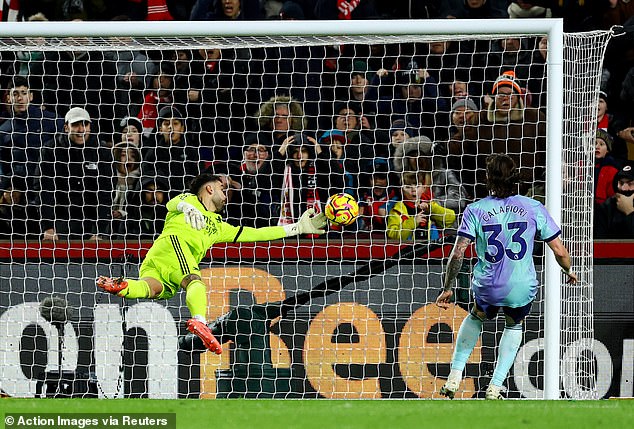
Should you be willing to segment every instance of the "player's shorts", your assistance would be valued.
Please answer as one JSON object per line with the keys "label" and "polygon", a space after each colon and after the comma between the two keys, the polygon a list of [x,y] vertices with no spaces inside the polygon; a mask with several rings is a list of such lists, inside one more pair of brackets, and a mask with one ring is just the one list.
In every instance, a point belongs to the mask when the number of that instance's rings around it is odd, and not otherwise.
{"label": "player's shorts", "polygon": [[189,249],[186,245],[182,246],[178,237],[174,235],[169,235],[158,239],[152,246],[148,252],[140,268],[139,274],[139,278],[150,277],[160,281],[163,286],[163,291],[155,298],[160,299],[168,299],[174,296],[178,290],[184,277],[191,274],[201,276],[198,262],[192,255]]}
{"label": "player's shorts", "polygon": [[513,320],[518,325],[529,313],[532,305],[532,301],[525,305],[521,307],[495,306],[487,303],[475,295],[475,303],[478,309],[485,312],[487,319],[491,319],[495,318],[500,308],[502,308],[505,315]]}

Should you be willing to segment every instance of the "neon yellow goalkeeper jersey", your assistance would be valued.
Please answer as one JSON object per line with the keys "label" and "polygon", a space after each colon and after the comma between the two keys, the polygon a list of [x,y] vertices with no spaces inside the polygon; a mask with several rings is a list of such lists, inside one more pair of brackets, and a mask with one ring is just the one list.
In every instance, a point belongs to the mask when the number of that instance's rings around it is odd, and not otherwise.
{"label": "neon yellow goalkeeper jersey", "polygon": [[[204,258],[209,248],[216,243],[269,241],[286,237],[286,233],[283,227],[277,226],[258,228],[234,226],[223,221],[221,215],[207,210],[195,195],[190,193],[183,193],[170,200],[167,204],[168,212],[163,230],[159,239],[172,235],[178,236],[180,242],[187,245],[198,263]],[[206,227],[200,230],[195,229],[185,222],[185,214],[177,210],[177,205],[184,201],[196,207],[203,215],[206,221]]]}

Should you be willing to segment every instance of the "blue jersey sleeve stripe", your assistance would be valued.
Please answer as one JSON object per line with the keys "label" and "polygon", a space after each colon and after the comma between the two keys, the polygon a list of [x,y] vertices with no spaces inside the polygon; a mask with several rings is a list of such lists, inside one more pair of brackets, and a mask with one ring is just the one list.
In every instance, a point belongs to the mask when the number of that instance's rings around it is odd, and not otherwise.
{"label": "blue jersey sleeve stripe", "polygon": [[556,238],[561,235],[561,231],[557,231],[554,235],[546,239],[544,239],[544,242],[548,243]]}
{"label": "blue jersey sleeve stripe", "polygon": [[457,234],[460,236],[467,238],[472,241],[475,241],[475,237],[465,232],[461,231],[460,230]]}

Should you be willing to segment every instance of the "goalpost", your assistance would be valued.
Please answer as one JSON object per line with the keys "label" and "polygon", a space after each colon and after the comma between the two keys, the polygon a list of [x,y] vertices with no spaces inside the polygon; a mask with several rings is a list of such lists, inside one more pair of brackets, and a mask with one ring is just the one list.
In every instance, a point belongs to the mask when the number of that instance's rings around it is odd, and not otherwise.
{"label": "goalpost", "polygon": [[[305,104],[297,131],[319,136],[327,131],[325,118],[333,119],[344,92],[341,75],[378,70],[355,70],[355,61],[387,64],[388,47],[395,46],[396,57],[424,61],[434,55],[419,46],[443,40],[457,44],[458,52],[440,54],[440,64],[454,54],[467,62],[455,64],[453,76],[480,76],[473,98],[481,101],[505,64],[493,64],[494,55],[504,59],[510,48],[488,52],[459,50],[466,46],[497,48],[509,36],[520,40],[516,66],[534,67],[519,60],[538,54],[537,38],[548,37],[546,96],[531,91],[524,102],[541,108],[546,115],[545,156],[546,207],[562,228],[562,237],[571,254],[579,285],[566,286],[550,251],[539,257],[542,291],[529,318],[528,332],[508,381],[510,397],[583,399],[603,397],[593,352],[592,259],[593,159],[597,103],[603,57],[611,32],[564,34],[561,19],[521,19],[481,21],[299,21],[231,23],[223,22],[60,22],[4,23],[0,28],[0,51],[6,59],[11,52],[29,52],[30,85],[46,108],[63,118],[66,108],[77,106],[88,109],[104,149],[120,142],[123,116],[141,117],[145,134],[138,150],[142,156],[152,153],[161,107],[178,108],[167,113],[187,124],[187,136],[198,141],[198,156],[219,173],[235,174],[231,162],[241,164],[248,135],[269,136],[261,125],[274,117],[259,108],[271,97],[285,92]],[[96,275],[134,274],[153,237],[127,229],[96,244],[88,241],[59,242],[56,246],[16,237],[1,243],[0,280],[9,286],[0,292],[0,389],[11,396],[40,396],[65,377],[75,380],[76,395],[175,397],[219,396],[373,398],[383,397],[434,398],[448,372],[451,341],[465,312],[458,304],[450,317],[435,310],[432,305],[441,285],[443,253],[434,248],[417,260],[407,260],[324,300],[318,298],[293,314],[296,319],[273,321],[273,333],[251,332],[243,344],[234,336],[231,351],[220,358],[178,351],[177,340],[187,316],[183,293],[165,303],[145,302],[122,304],[118,298],[103,296],[93,288]],[[239,305],[282,300],[323,280],[353,272],[362,262],[389,258],[407,244],[359,230],[318,240],[268,245],[219,246],[204,264],[212,319]],[[467,370],[467,395],[477,395],[487,377],[501,328],[490,322]],[[219,49],[230,58],[230,68],[220,70],[211,98],[204,100],[206,74],[216,73],[225,63],[196,57],[198,49]],[[64,297],[73,311],[43,317],[40,302],[52,295]],[[151,97],[154,76],[170,75],[172,92],[163,94],[160,86]],[[388,126],[375,125],[370,134],[376,144],[390,134],[391,115]],[[363,151],[356,162],[359,176],[376,163]],[[450,118],[453,99],[441,92],[436,99],[448,98],[436,117]],[[195,58],[203,65],[199,76],[182,65]],[[16,75],[24,64],[16,58],[4,61]],[[241,322],[271,325],[252,312]],[[447,92],[444,70],[428,69],[441,77],[437,87]],[[44,183],[34,204],[49,204]],[[103,86],[75,88],[95,77]],[[72,74],[85,62],[85,76]],[[135,76],[122,79],[127,64]],[[185,101],[177,100],[177,90],[184,90]],[[164,176],[166,183],[185,172]],[[484,59],[481,65],[470,62],[477,55]],[[127,203],[140,212],[141,201]],[[437,129],[450,125],[440,120]],[[162,186],[155,175],[155,188]]]}

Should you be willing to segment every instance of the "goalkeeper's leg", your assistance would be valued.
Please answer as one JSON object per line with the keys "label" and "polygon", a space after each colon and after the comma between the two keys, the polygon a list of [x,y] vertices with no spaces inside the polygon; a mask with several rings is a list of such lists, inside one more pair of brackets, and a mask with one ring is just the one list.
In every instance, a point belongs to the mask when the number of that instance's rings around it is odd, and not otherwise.
{"label": "goalkeeper's leg", "polygon": [[181,286],[186,289],[186,304],[192,316],[186,323],[187,329],[193,334],[200,338],[207,349],[217,354],[222,354],[222,347],[206,323],[207,299],[207,295],[206,286],[198,275],[193,274],[189,274],[182,281]]}

